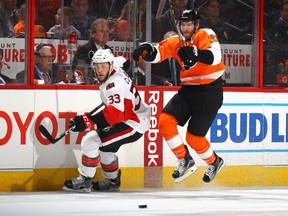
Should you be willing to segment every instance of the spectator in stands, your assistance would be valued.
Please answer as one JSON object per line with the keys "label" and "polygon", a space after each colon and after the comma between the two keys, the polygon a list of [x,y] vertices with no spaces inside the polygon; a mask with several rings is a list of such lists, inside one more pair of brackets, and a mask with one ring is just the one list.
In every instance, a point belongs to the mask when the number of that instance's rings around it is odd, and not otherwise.
{"label": "spectator in stands", "polygon": [[[178,63],[175,59],[171,58],[169,58],[158,64],[152,64],[152,80],[152,84],[166,86],[176,86],[180,84],[180,71],[181,69]],[[177,35],[177,33],[173,31],[169,31],[164,35],[164,39],[166,39],[175,35]]]}
{"label": "spectator in stands", "polygon": [[[12,79],[11,79],[7,76],[2,73],[2,70],[5,64],[3,61],[3,51],[4,50],[0,49],[0,84],[12,83]],[[6,67],[9,67],[7,64]]]}
{"label": "spectator in stands", "polygon": [[166,32],[172,31],[177,32],[176,25],[175,25],[186,6],[187,2],[187,0],[169,0],[170,8],[163,14],[156,18],[154,25],[154,29],[153,31],[155,35],[155,39],[157,42],[162,40]]}
{"label": "spectator in stands", "polygon": [[0,3],[0,37],[13,37],[14,35],[14,26],[13,13],[14,9],[16,9],[17,0],[1,0]]}
{"label": "spectator in stands", "polygon": [[280,15],[280,10],[281,4],[280,0],[265,0],[264,3],[264,28],[265,38],[266,36],[268,40],[271,40],[273,38],[274,34],[274,23],[279,19]]}
{"label": "spectator in stands", "polygon": [[[15,35],[16,37],[20,37],[25,35],[25,29],[26,11],[26,7],[25,3],[23,4],[22,4],[20,8],[20,12],[19,21],[14,25],[14,29]],[[44,28],[42,25],[34,25],[34,37],[44,37],[46,36]]]}
{"label": "spectator in stands", "polygon": [[90,35],[89,29],[92,23],[96,18],[96,17],[89,14],[88,12],[89,8],[89,4],[88,0],[72,0],[71,2],[71,6],[74,12],[74,14],[72,18],[72,24],[81,34],[81,38],[84,39],[89,39]]}
{"label": "spectator in stands", "polygon": [[57,11],[61,6],[61,1],[57,0],[36,0],[35,3],[35,23],[40,24],[45,27],[45,32],[47,32],[55,23],[54,19],[51,18],[51,16],[57,13]]}
{"label": "spectator in stands", "polygon": [[[34,79],[35,83],[47,84],[51,84],[53,82],[52,75],[53,77],[52,70],[52,65],[54,58],[52,51],[52,49],[49,45],[41,43],[40,44],[36,46],[36,48],[34,52],[35,63],[34,68]],[[22,71],[16,74],[16,79],[18,83],[26,83],[27,79],[27,75],[26,71]]]}
{"label": "spectator in stands", "polygon": [[275,84],[276,78],[276,76],[278,72],[278,65],[283,62],[287,60],[288,60],[288,1],[283,1],[283,4],[281,5],[280,12],[280,17],[274,24],[274,36],[269,46],[268,51],[264,54],[266,54],[266,67],[263,69],[265,70],[264,75],[264,84]]}
{"label": "spectator in stands", "polygon": [[[67,79],[73,82],[73,74],[74,72],[77,67],[82,67],[87,65],[89,68],[91,60],[95,52],[99,49],[113,49],[107,45],[107,44],[109,37],[109,29],[107,20],[102,18],[99,18],[94,21],[91,25],[90,30],[91,32],[89,41],[81,46],[80,46],[75,55],[72,62],[72,73],[69,73]],[[89,80],[88,85],[90,82],[90,84],[94,83],[95,74],[94,73],[91,69],[88,69],[88,76]]]}
{"label": "spectator in stands", "polygon": [[[280,18],[275,22],[274,27],[275,32],[273,40],[274,44],[278,45],[280,47],[284,45],[288,46],[288,1],[282,1],[284,2],[281,7],[280,12]],[[286,46],[286,56],[288,51],[287,47]]]}
{"label": "spectator in stands", "polygon": [[213,29],[217,36],[220,43],[232,43],[232,39],[231,30],[229,26],[228,26],[220,15],[221,7],[219,0],[207,0],[202,6],[200,10],[202,15],[201,20],[201,28],[209,28]]}
{"label": "spectator in stands", "polygon": [[[139,5],[138,18],[137,20],[135,16],[135,2],[134,0],[130,0],[125,4],[121,11],[120,17],[117,19],[111,31],[112,31],[113,37],[114,40],[123,41],[132,41],[133,39],[133,35],[135,32],[134,27],[137,25],[136,33],[140,33],[136,36],[136,38],[141,40],[143,35],[145,24],[145,19],[143,19],[145,15],[146,9],[146,0],[139,0],[140,4]],[[135,26],[135,24],[136,19],[138,22]]]}
{"label": "spectator in stands", "polygon": [[244,44],[250,44],[252,43],[253,35],[253,30],[255,1],[249,0],[235,1],[227,0],[223,0],[222,7],[223,20],[225,20],[225,25],[228,25],[231,29],[231,31],[229,37],[231,43]]}
{"label": "spectator in stands", "polygon": [[56,25],[55,25],[47,32],[47,36],[54,37],[61,39],[69,38],[68,37],[68,35],[73,31],[75,31],[79,39],[81,37],[81,33],[71,24],[73,13],[73,9],[70,7],[65,6],[63,9],[64,10],[63,17],[64,15],[63,22],[63,26],[61,26],[61,18],[62,12],[61,8],[59,8],[55,16],[55,19]]}

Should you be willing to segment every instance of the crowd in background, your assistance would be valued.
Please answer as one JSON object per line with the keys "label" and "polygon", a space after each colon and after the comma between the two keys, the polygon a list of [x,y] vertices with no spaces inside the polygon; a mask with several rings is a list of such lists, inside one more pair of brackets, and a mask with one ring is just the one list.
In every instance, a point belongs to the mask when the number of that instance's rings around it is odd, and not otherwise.
{"label": "crowd in background", "polygon": [[[73,30],[77,33],[79,39],[88,41],[91,37],[91,25],[97,19],[102,18],[106,19],[109,29],[109,41],[133,41],[133,36],[139,41],[146,41],[146,0],[138,0],[137,12],[134,5],[135,0],[64,0],[64,5],[63,12],[61,11],[62,3],[60,0],[49,0],[41,1],[35,0],[35,21],[34,32],[35,38],[67,38],[69,33]],[[255,40],[254,34],[255,28],[255,1],[250,0],[170,0],[165,1],[152,0],[151,33],[152,42],[158,42],[164,39],[164,35],[168,32],[172,31],[176,32],[176,24],[177,20],[184,9],[198,9],[202,17],[200,27],[203,28],[207,27],[213,29],[217,34],[220,44],[252,44]],[[264,0],[264,45],[265,50],[264,57],[264,84],[274,84],[277,73],[278,64],[288,59],[287,53],[288,35],[288,0]],[[25,37],[26,8],[25,4],[26,0],[0,0],[0,37]],[[152,68],[155,72],[156,76],[152,77],[153,84],[158,85],[163,85],[167,80],[171,84],[171,77],[166,79],[159,79],[159,68]],[[145,71],[145,64],[141,67]],[[163,1],[165,4],[160,7]]]}

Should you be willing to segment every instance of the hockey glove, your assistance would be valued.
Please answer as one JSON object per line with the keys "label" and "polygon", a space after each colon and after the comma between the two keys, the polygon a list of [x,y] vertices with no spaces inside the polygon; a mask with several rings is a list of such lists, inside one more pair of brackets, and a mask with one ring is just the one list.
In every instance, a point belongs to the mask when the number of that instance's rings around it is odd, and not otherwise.
{"label": "hockey glove", "polygon": [[178,54],[183,62],[192,60],[193,61],[197,62],[198,60],[198,49],[196,47],[192,46],[183,46],[185,47],[181,47],[178,51]]}
{"label": "hockey glove", "polygon": [[87,115],[79,115],[75,117],[70,121],[69,129],[70,128],[74,126],[75,128],[71,131],[77,132],[81,132],[85,130],[86,128],[90,128],[92,125],[93,124],[94,124]]}
{"label": "hockey glove", "polygon": [[198,60],[198,49],[194,46],[184,46],[179,49],[177,54],[178,54],[180,58],[183,62],[184,63],[184,67],[186,70],[195,65]]}
{"label": "hockey glove", "polygon": [[189,68],[194,65],[198,61],[206,64],[210,64],[211,65],[213,63],[214,59],[213,53],[209,50],[198,50],[196,46],[191,46],[193,47],[188,46],[184,46],[179,49],[178,54],[183,62],[184,62],[184,65],[189,66]]}
{"label": "hockey glove", "polygon": [[144,60],[149,61],[153,61],[155,58],[157,54],[157,51],[152,44],[146,42],[141,44],[140,44],[138,48],[137,48],[132,52],[132,56],[135,61],[139,61],[139,59],[141,56]]}

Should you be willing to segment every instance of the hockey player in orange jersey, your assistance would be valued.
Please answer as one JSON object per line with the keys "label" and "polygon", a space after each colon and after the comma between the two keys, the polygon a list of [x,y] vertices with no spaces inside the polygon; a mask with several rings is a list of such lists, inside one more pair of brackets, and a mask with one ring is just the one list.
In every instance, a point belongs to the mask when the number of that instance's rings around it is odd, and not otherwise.
{"label": "hockey player in orange jersey", "polygon": [[200,16],[197,10],[184,10],[180,18],[179,26],[179,35],[174,36],[160,42],[154,46],[149,43],[141,43],[138,48],[133,51],[132,56],[136,62],[141,58],[152,63],[158,63],[166,59],[171,57],[175,58],[182,67],[180,74],[181,83],[181,87],[164,108],[159,118],[159,129],[169,147],[178,159],[179,164],[172,175],[176,183],[180,182],[197,170],[194,159],[191,156],[187,147],[178,132],[177,125],[184,126],[188,120],[188,125],[186,135],[186,142],[208,165],[203,178],[204,183],[212,181],[225,164],[224,160],[213,151],[208,140],[205,137],[223,101],[222,76],[226,67],[221,60],[221,49],[215,33],[211,28],[199,29]]}

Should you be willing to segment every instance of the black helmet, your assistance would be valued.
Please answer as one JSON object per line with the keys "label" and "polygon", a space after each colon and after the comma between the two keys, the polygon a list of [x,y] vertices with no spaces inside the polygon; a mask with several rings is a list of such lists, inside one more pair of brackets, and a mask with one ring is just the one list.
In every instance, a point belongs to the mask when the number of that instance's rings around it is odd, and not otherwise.
{"label": "black helmet", "polygon": [[201,17],[198,11],[196,10],[184,10],[181,15],[179,21],[180,19],[180,23],[182,21],[187,22],[191,21],[195,22],[199,22],[201,18]]}

